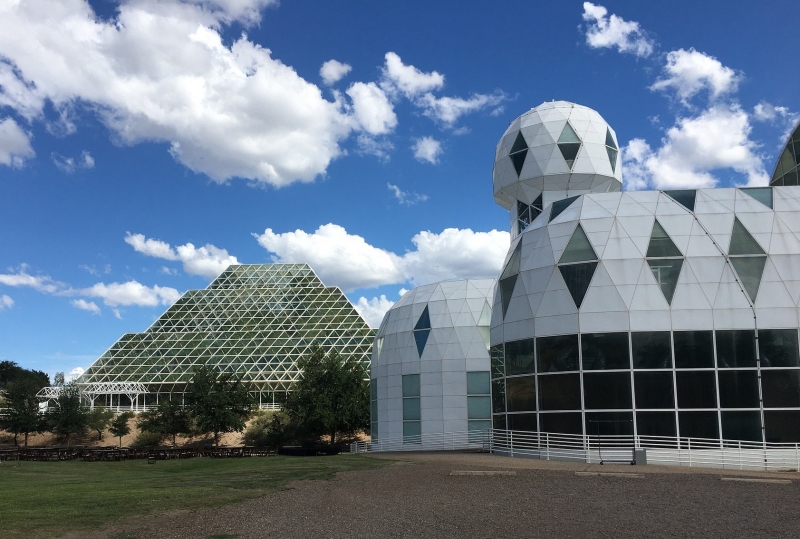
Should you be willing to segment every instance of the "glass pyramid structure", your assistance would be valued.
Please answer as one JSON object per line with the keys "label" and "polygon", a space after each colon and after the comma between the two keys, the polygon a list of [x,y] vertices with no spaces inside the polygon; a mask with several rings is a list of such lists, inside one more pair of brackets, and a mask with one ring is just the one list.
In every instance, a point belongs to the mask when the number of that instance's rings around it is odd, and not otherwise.
{"label": "glass pyramid structure", "polygon": [[338,288],[325,286],[307,264],[263,264],[259,265],[232,265],[204,289],[188,291],[144,332],[125,334],[77,380],[78,385],[114,382],[141,382],[148,388],[146,404],[155,404],[158,397],[181,396],[196,367],[207,364],[235,374],[251,385],[253,393],[262,405],[274,403],[276,393],[286,392],[300,376],[296,362],[315,344],[361,359],[368,368],[375,331],[370,328]]}

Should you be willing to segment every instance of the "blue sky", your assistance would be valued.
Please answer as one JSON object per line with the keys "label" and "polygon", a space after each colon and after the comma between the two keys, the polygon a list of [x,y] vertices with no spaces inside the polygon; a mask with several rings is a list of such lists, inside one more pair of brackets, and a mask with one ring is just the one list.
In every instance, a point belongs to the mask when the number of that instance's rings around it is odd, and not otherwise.
{"label": "blue sky", "polygon": [[775,23],[797,18],[798,4],[789,1],[745,2],[414,2],[223,0],[166,1],[0,0],[0,358],[52,373],[87,366],[123,333],[142,331],[185,290],[204,287],[228,263],[309,262],[328,285],[340,286],[373,325],[404,289],[443,278],[495,276],[508,246],[508,215],[492,201],[491,174],[495,146],[511,119],[552,98],[594,107],[614,127],[623,150],[625,188],[703,187],[766,183],[785,135],[800,113],[800,81],[794,65],[800,37]]}

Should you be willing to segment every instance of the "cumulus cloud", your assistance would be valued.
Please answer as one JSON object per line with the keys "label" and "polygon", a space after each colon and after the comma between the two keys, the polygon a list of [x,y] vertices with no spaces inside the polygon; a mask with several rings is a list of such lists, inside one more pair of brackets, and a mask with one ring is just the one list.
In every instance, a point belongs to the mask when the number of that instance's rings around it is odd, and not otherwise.
{"label": "cumulus cloud", "polygon": [[0,295],[0,311],[7,310],[5,309],[10,309],[14,304],[15,303],[13,299],[7,295],[3,294],[4,295]]}
{"label": "cumulus cloud", "polygon": [[28,273],[29,267],[23,263],[15,273],[0,274],[0,284],[15,287],[28,287],[40,292],[52,294],[66,290],[69,288],[66,284],[53,280],[51,277],[43,275],[31,275]]}
{"label": "cumulus cloud", "polygon": [[438,164],[440,155],[442,154],[443,150],[441,143],[432,137],[427,136],[416,139],[412,147],[413,152],[416,159],[421,162],[427,162],[431,164]]}
{"label": "cumulus cloud", "polygon": [[342,63],[332,58],[331,60],[327,61],[321,66],[320,75],[324,84],[329,86],[334,84],[343,78],[352,70],[351,66],[345,63]]}
{"label": "cumulus cloud", "polygon": [[179,299],[182,294],[172,287],[161,287],[157,285],[150,287],[144,285],[134,280],[123,283],[98,283],[90,287],[75,292],[80,295],[102,299],[104,304],[110,307],[131,306],[146,306],[151,307],[161,305],[169,306]]}
{"label": "cumulus cloud", "polygon": [[400,204],[410,206],[420,202],[424,202],[428,200],[428,195],[420,194],[413,192],[403,191],[397,186],[387,182],[387,187],[393,194]]}
{"label": "cumulus cloud", "polygon": [[383,161],[389,161],[390,153],[394,148],[393,143],[386,137],[375,137],[362,133],[357,138],[357,146],[359,154],[372,155]]}
{"label": "cumulus cloud", "polygon": [[71,301],[72,306],[78,309],[83,310],[90,312],[94,314],[100,314],[100,309],[96,303],[84,300],[85,299],[77,299]]}
{"label": "cumulus cloud", "polygon": [[346,92],[348,96],[352,99],[355,118],[363,130],[372,135],[383,135],[392,131],[396,126],[398,121],[392,105],[383,90],[376,84],[372,82],[368,83],[358,82],[350,86]]}
{"label": "cumulus cloud", "polygon": [[389,88],[394,91],[399,91],[407,97],[411,98],[424,93],[440,89],[444,86],[444,76],[435,71],[429,73],[425,73],[413,66],[404,64],[399,55],[393,52],[388,52],[385,56],[385,64],[382,70],[384,86]]}
{"label": "cumulus cloud", "polygon": [[608,11],[605,7],[588,2],[584,2],[583,20],[587,22],[586,35],[586,43],[593,48],[616,48],[619,52],[633,54],[638,57],[646,57],[652,54],[654,46],[653,42],[640,27],[639,22],[627,21],[616,15],[608,15]]}
{"label": "cumulus cloud", "polygon": [[239,263],[237,258],[223,249],[210,244],[200,247],[196,247],[191,242],[174,248],[169,244],[158,239],[147,238],[142,234],[136,234],[126,233],[125,242],[132,246],[136,251],[147,256],[166,260],[182,262],[184,271],[191,275],[198,275],[210,278],[215,278],[230,265]]}
{"label": "cumulus cloud", "polygon": [[715,99],[722,95],[736,91],[741,75],[731,68],[725,66],[715,58],[692,48],[688,50],[680,49],[668,53],[663,76],[650,87],[654,90],[673,90],[680,100],[686,104],[690,98],[705,90],[709,92],[710,99]]}
{"label": "cumulus cloud", "polygon": [[[24,131],[20,127],[13,118],[5,118],[0,123],[0,164],[17,168],[22,167],[26,159],[32,158],[35,154],[30,142],[29,135]],[[0,71],[0,105],[3,104],[2,96],[4,82],[1,69]]]}
{"label": "cumulus cloud", "polygon": [[361,236],[350,234],[341,226],[330,223],[320,227],[313,233],[297,230],[293,232],[277,233],[268,227],[262,235],[254,234],[261,246],[272,253],[273,262],[308,263],[328,286],[338,286],[345,291],[408,282],[415,286],[452,278],[495,277],[499,272],[510,242],[509,234],[503,231],[475,232],[469,229],[446,229],[440,234],[424,231],[415,235],[411,240],[416,249],[400,255],[371,245]]}
{"label": "cumulus cloud", "polygon": [[88,151],[83,151],[81,155],[77,160],[71,157],[65,157],[56,153],[51,154],[52,159],[57,168],[68,174],[74,173],[77,168],[90,169],[94,167],[95,161]]}
{"label": "cumulus cloud", "polygon": [[769,179],[757,150],[759,146],[749,138],[752,129],[748,114],[737,105],[716,105],[694,117],[678,119],[677,123],[667,131],[660,148],[653,150],[643,139],[633,139],[623,150],[624,177],[627,189],[640,189],[649,187],[658,189],[699,188],[715,187],[719,181],[711,171],[722,169],[732,169],[746,176],[746,185],[767,185]]}
{"label": "cumulus cloud", "polygon": [[81,367],[74,367],[65,377],[65,382],[68,383],[75,381],[78,378],[85,372],[85,369]]}
{"label": "cumulus cloud", "polygon": [[367,323],[370,327],[375,328],[379,327],[385,314],[392,306],[395,302],[387,299],[384,294],[379,297],[374,297],[368,300],[366,297],[361,296],[354,305],[355,309]]}

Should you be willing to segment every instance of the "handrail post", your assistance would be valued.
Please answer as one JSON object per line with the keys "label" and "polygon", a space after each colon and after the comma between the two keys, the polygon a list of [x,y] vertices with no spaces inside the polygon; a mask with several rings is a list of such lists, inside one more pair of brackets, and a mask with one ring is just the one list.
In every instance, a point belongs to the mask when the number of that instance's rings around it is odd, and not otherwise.
{"label": "handrail post", "polygon": [[510,456],[513,457],[513,447],[514,449],[513,442],[513,431],[508,431],[509,433],[509,444]]}
{"label": "handrail post", "polygon": [[549,440],[549,433],[545,433],[546,451],[546,460],[550,460]]}
{"label": "handrail post", "polygon": [[741,471],[743,469],[742,464],[742,454],[741,441],[739,441],[738,444],[739,467]]}
{"label": "handrail post", "polygon": [[692,467],[692,461],[691,442],[691,438],[687,438],[687,442],[689,461],[689,467]]}

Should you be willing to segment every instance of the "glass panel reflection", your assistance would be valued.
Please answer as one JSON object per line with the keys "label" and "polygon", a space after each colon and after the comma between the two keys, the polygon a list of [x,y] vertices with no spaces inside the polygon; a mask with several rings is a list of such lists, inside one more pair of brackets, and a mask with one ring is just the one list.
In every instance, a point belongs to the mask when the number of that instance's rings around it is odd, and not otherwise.
{"label": "glass panel reflection", "polygon": [[591,436],[598,435],[633,435],[633,412],[586,412],[586,433]]}
{"label": "glass panel reflection", "polygon": [[468,419],[490,419],[492,411],[490,397],[486,396],[468,396],[467,399],[468,415]]}
{"label": "glass panel reflection", "polygon": [[631,386],[630,375],[627,371],[618,373],[584,373],[584,405],[586,409],[632,409]]}
{"label": "glass panel reflection", "polygon": [[636,411],[637,433],[643,436],[666,436],[673,437],[677,435],[675,412],[642,412]]}
{"label": "glass panel reflection", "polygon": [[581,404],[580,374],[562,374],[538,376],[540,410],[580,410]]}
{"label": "glass panel reflection", "polygon": [[717,363],[720,368],[737,368],[756,367],[755,340],[755,335],[753,330],[725,330],[723,331],[717,330],[716,337]]}
{"label": "glass panel reflection", "polygon": [[676,368],[709,368],[714,367],[713,336],[712,331],[675,331],[673,334],[675,364]]}
{"label": "glass panel reflection", "polygon": [[800,370],[768,370],[762,371],[762,389],[764,408],[779,408],[800,407]]}
{"label": "glass panel reflection", "polygon": [[403,397],[415,397],[420,395],[420,374],[413,374],[411,375],[402,375],[402,393]]}
{"label": "glass panel reflection", "polygon": [[715,374],[713,371],[680,371],[676,373],[676,388],[679,408],[717,408]]}
{"label": "glass panel reflection", "polygon": [[523,411],[536,411],[536,380],[535,376],[525,376],[527,377],[511,378],[506,379],[507,386],[508,412]]}
{"label": "glass panel reflection", "polygon": [[758,442],[762,441],[761,424],[761,419],[760,412],[756,411],[722,411],[721,415],[722,435],[723,439],[730,440],[755,441]]}
{"label": "glass panel reflection", "polygon": [[471,372],[467,372],[467,395],[490,395],[490,379],[488,371],[473,371]]}
{"label": "glass panel reflection", "polygon": [[570,434],[583,434],[582,413],[543,413],[539,415],[541,426],[541,431],[549,433]]}
{"label": "glass panel reflection", "polygon": [[672,367],[672,362],[670,336],[670,331],[663,331],[659,332],[631,332],[633,364],[633,369],[663,369]]}
{"label": "glass panel reflection", "polygon": [[719,439],[719,434],[718,415],[716,411],[680,411],[678,414],[680,432],[680,436],[686,438]]}
{"label": "glass panel reflection", "polygon": [[628,332],[610,333],[581,334],[581,345],[584,370],[630,369],[630,365],[628,341]]}
{"label": "glass panel reflection", "polygon": [[536,338],[538,365],[538,372],[543,373],[554,372],[575,371],[579,370],[579,361],[578,334],[573,335],[566,335]]}
{"label": "glass panel reflection", "polygon": [[718,373],[719,379],[719,388],[720,406],[723,408],[759,408],[758,381],[758,373],[755,371],[721,371]]}
{"label": "glass panel reflection", "polygon": [[758,341],[761,364],[762,367],[800,367],[800,358],[798,355],[798,341],[797,330],[793,329],[788,330],[782,329],[774,329],[770,330],[758,330]]}
{"label": "glass panel reflection", "polygon": [[790,411],[784,410],[779,411],[764,411],[764,417],[766,436],[766,441],[776,443],[800,443],[800,411],[794,410]]}
{"label": "glass panel reflection", "polygon": [[501,379],[492,381],[492,405],[494,413],[502,413],[506,411],[505,406],[505,381]]}
{"label": "glass panel reflection", "polygon": [[637,409],[664,408],[674,408],[674,397],[672,371],[666,371],[664,372],[638,372],[634,373],[634,382],[636,402]]}
{"label": "glass panel reflection", "polygon": [[537,431],[537,422],[536,414],[507,414],[509,430],[520,431],[526,431],[533,432]]}
{"label": "glass panel reflection", "polygon": [[420,398],[403,398],[403,420],[420,420]]}
{"label": "glass panel reflection", "polygon": [[506,430],[507,426],[506,425],[506,418],[505,414],[497,414],[493,416],[493,429]]}
{"label": "glass panel reflection", "polygon": [[523,339],[525,340],[506,342],[505,357],[506,372],[507,376],[519,374],[535,373],[534,352],[534,343],[533,339]]}

